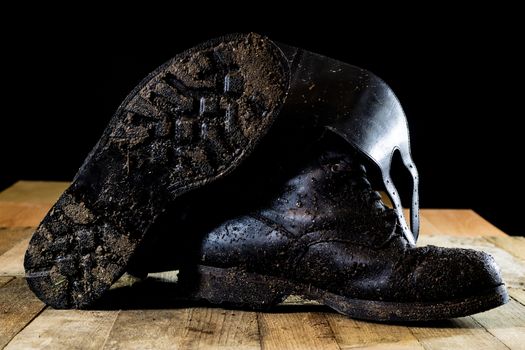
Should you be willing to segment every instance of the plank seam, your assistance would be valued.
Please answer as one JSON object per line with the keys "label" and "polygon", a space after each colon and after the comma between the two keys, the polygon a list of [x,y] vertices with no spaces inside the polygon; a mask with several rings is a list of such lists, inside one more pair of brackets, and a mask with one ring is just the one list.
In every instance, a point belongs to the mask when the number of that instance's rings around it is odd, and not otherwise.
{"label": "plank seam", "polygon": [[411,333],[414,338],[423,349],[427,350],[431,349],[429,347],[425,346],[425,344],[421,342],[419,338],[416,335],[411,328],[412,327],[407,326],[408,331]]}
{"label": "plank seam", "polygon": [[511,348],[500,339],[492,333],[480,323],[477,319],[472,316],[468,316],[477,324],[495,339],[499,342],[506,348],[510,350],[512,350]]}
{"label": "plank seam", "polygon": [[263,339],[261,329],[260,314],[259,312],[255,312],[256,316],[257,327],[259,339],[259,349],[264,350]]}
{"label": "plank seam", "polygon": [[321,314],[330,331],[332,337],[339,350],[343,349],[341,347],[341,346],[337,340],[337,338],[333,328],[326,314],[323,313]]}
{"label": "plank seam", "polygon": [[525,303],[522,302],[510,294],[511,299],[515,301],[519,304],[525,307]]}
{"label": "plank seam", "polygon": [[7,276],[0,276],[0,277],[4,277],[9,278],[11,279],[9,280],[1,287],[0,288],[4,288],[14,281],[17,277],[15,276],[9,276],[5,275]]}
{"label": "plank seam", "polygon": [[[506,252],[512,256],[513,257],[520,261],[525,262],[525,261],[523,258],[523,257],[517,255],[512,252],[507,250],[502,246],[498,244],[497,240],[490,239],[493,237],[491,236],[487,237],[483,237],[481,236],[479,237],[496,247]],[[510,237],[512,236],[507,236]]]}
{"label": "plank seam", "polygon": [[[19,330],[10,338],[8,342],[5,346],[4,348],[8,346],[15,337],[27,327],[38,317],[48,308],[47,305],[43,305],[45,306],[38,312]],[[16,278],[12,279],[15,280],[15,279]]]}
{"label": "plank seam", "polygon": [[108,327],[109,329],[106,335],[103,343],[100,349],[104,349],[108,340],[109,340],[110,336],[116,322],[116,321],[122,310],[118,310],[118,311],[115,316],[110,327]]}

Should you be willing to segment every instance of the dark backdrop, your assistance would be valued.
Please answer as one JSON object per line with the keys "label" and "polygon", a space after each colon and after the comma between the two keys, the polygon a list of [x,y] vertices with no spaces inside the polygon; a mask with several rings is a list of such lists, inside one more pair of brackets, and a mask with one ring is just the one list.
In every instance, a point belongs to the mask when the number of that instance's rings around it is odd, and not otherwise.
{"label": "dark backdrop", "polygon": [[391,85],[403,104],[411,126],[413,153],[421,175],[421,203],[423,207],[472,208],[506,232],[513,234],[525,234],[521,215],[522,177],[518,167],[523,155],[521,123],[523,118],[522,56],[518,51],[523,42],[523,27],[509,16],[501,18],[489,9],[482,18],[468,12],[450,16],[439,15],[434,19],[422,16],[414,22],[365,18],[355,22],[356,15],[334,19],[323,17],[329,24],[317,23],[314,17],[300,19],[293,24],[269,16],[264,22],[239,24],[228,20],[227,16],[205,26],[192,18],[185,22],[164,17],[147,23],[139,21],[116,25],[116,30],[101,26],[95,18],[80,23],[75,19],[47,18],[22,22],[23,32],[13,27],[3,33],[3,82],[6,92],[2,92],[0,190],[18,179],[70,180],[97,139],[119,103],[143,76],[178,52],[206,39],[234,31],[257,31],[279,41],[337,58],[373,71]]}

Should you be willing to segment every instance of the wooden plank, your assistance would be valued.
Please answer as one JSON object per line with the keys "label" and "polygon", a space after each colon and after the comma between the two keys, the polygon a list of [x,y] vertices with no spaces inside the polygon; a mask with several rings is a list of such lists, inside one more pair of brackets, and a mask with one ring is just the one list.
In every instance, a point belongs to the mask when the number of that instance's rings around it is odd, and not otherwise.
{"label": "wooden plank", "polygon": [[188,319],[188,315],[182,310],[126,310],[120,312],[111,331],[105,344],[104,349],[143,349],[147,348],[156,349],[163,349],[169,347],[178,348],[179,336],[183,328],[182,324]]}
{"label": "wooden plank", "polygon": [[[425,215],[425,210],[421,210],[420,213],[420,233],[423,235],[438,234],[442,234],[444,233],[444,229],[437,226],[427,219]],[[409,218],[408,214],[406,217]],[[453,234],[455,233],[450,233]]]}
{"label": "wooden plank", "polygon": [[261,340],[262,348],[266,350],[273,349],[339,349],[336,339],[325,314],[318,312],[293,312],[289,313],[258,313],[259,329],[261,336]]}
{"label": "wooden plank", "polygon": [[478,323],[469,316],[464,318],[456,319],[447,321],[435,322],[419,326],[413,326],[409,327],[410,330],[425,349],[430,350],[468,349],[487,350],[508,349],[503,343],[491,334]]}
{"label": "wooden plank", "polygon": [[22,240],[9,250],[0,256],[0,276],[17,276],[21,277],[25,275],[23,263],[25,252],[27,248],[30,238]]}
{"label": "wooden plank", "polygon": [[[447,228],[441,228],[435,225],[429,220],[426,218],[425,213],[427,209],[420,209],[420,234],[422,235],[443,234],[447,234],[444,232]],[[404,209],[404,214],[406,219],[410,218],[410,213],[408,209]],[[454,231],[453,233],[450,234],[454,234]]]}
{"label": "wooden plank", "polygon": [[519,303],[514,300],[510,300],[507,304],[483,313],[477,314],[472,317],[487,330],[491,334],[496,337],[510,349],[525,349],[524,337],[525,333],[525,306]]}
{"label": "wooden plank", "polygon": [[45,306],[30,290],[23,278],[17,278],[4,285],[0,290],[0,348],[2,348],[39,313]]}
{"label": "wooden plank", "polygon": [[39,349],[45,347],[51,349],[98,349],[102,348],[105,342],[113,324],[118,315],[118,311],[93,311],[71,310],[57,310],[48,308],[43,312],[11,340],[6,349]]}
{"label": "wooden plank", "polygon": [[139,310],[121,311],[105,344],[105,349],[142,349],[146,348],[159,349],[185,348],[198,349],[205,349],[217,347],[226,348],[260,349],[260,342],[256,314],[257,313],[237,310],[233,311],[216,308],[188,308],[172,310]]}
{"label": "wooden plank", "polygon": [[326,314],[329,323],[333,331],[336,341],[341,349],[351,349],[355,348],[372,349],[393,349],[397,350],[406,349],[424,349],[417,339],[408,328],[403,326],[368,322],[353,320],[341,314]]}
{"label": "wooden plank", "polygon": [[50,209],[53,204],[16,203],[12,202],[0,202],[0,227],[36,227],[41,221]]}
{"label": "wooden plank", "polygon": [[0,255],[1,255],[10,249],[15,245],[24,239],[29,238],[32,234],[35,228],[0,228]]}
{"label": "wooden plank", "polygon": [[180,342],[180,348],[209,348],[210,346],[217,347],[241,347],[251,349],[260,349],[260,342],[256,312],[234,311],[215,308],[195,308],[189,310],[189,318],[184,326],[183,336]]}
{"label": "wooden plank", "polygon": [[34,181],[20,181],[0,193],[0,227],[36,227],[69,184],[68,182]]}
{"label": "wooden plank", "polygon": [[515,256],[525,261],[525,237],[512,237],[509,236],[505,237],[485,237],[486,240],[510,253]]}
{"label": "wooden plank", "polygon": [[448,235],[469,236],[506,236],[506,234],[483,218],[478,214],[472,210],[468,209],[425,209],[421,211],[425,219],[429,221],[434,227],[438,228],[440,233]]}
{"label": "wooden plank", "polygon": [[507,286],[517,288],[521,288],[525,287],[525,261],[520,259],[503,249],[496,246],[482,237],[461,237],[438,235],[433,235],[431,236],[422,236],[418,244],[421,246],[428,244],[445,247],[454,247],[467,248],[484,251],[493,256],[501,271],[504,280]]}
{"label": "wooden plank", "polygon": [[41,204],[45,204],[49,205],[55,203],[62,192],[69,186],[69,182],[41,181],[19,181],[14,184],[0,193],[0,202],[26,203]]}
{"label": "wooden plank", "polygon": [[9,277],[3,276],[1,277],[0,278],[0,287],[4,286],[6,284],[10,281],[14,279],[14,277]]}
{"label": "wooden plank", "polygon": [[[492,233],[500,236],[503,232],[498,229],[473,211],[468,209],[420,209],[420,233],[423,235],[430,235],[441,234],[463,236],[476,236],[485,234],[489,235]],[[392,208],[391,202],[386,193],[380,190],[381,199],[388,207]],[[404,209],[405,218],[409,218],[410,214],[408,209]],[[476,233],[478,231],[483,233]]]}
{"label": "wooden plank", "polygon": [[[420,230],[422,235],[435,235],[440,234],[456,236],[508,236],[503,232],[475,212],[469,209],[420,209]],[[406,218],[409,218],[409,212],[407,208],[404,211]]]}
{"label": "wooden plank", "polygon": [[509,293],[512,298],[518,302],[525,306],[525,290],[521,289],[509,288]]}

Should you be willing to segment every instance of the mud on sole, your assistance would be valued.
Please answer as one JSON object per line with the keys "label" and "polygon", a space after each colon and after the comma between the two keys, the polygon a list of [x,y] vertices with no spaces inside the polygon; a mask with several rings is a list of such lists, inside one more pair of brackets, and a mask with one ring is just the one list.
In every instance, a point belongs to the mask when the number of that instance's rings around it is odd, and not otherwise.
{"label": "mud on sole", "polygon": [[[236,269],[219,268],[200,265],[192,272],[190,288],[182,291],[187,293],[186,297],[195,300],[206,300],[214,304],[227,305],[257,309],[266,309],[281,303],[288,295],[297,295],[309,300],[314,300],[352,318],[376,321],[421,321],[440,320],[466,316],[488,310],[504,304],[508,301],[508,295],[504,284],[470,297],[440,302],[397,302],[355,299],[349,298],[319,289],[310,285],[304,285],[280,278],[251,273]],[[181,283],[185,284],[181,276]]]}
{"label": "mud on sole", "polygon": [[72,183],[49,212],[33,235],[25,256],[26,275],[29,286],[42,301],[56,308],[86,308],[100,297],[124,271],[129,260],[152,223],[168,203],[189,190],[202,186],[229,173],[247,157],[275,120],[285,99],[289,83],[289,66],[282,53],[272,42],[256,34],[232,35],[207,42],[176,56],[149,75],[135,88],[119,107],[98,143],[88,156]]}

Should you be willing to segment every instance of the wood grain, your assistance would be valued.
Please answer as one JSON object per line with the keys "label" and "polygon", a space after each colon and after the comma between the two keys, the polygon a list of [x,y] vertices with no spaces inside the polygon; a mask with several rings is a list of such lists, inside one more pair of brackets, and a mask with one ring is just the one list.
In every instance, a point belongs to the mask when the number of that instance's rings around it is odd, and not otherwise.
{"label": "wood grain", "polygon": [[187,320],[186,310],[132,310],[128,311],[121,311],[117,318],[105,344],[104,349],[143,349],[147,348],[156,349],[164,349],[169,347],[178,348],[179,336],[183,328],[182,324]]}
{"label": "wood grain", "polygon": [[417,339],[407,327],[396,325],[392,325],[353,320],[345,316],[337,314],[329,314],[326,316],[333,331],[336,341],[341,349],[351,349],[355,348],[374,349],[394,349],[398,350],[405,349],[424,349]]}
{"label": "wood grain", "polygon": [[525,261],[525,237],[511,237],[508,236],[504,237],[485,237],[486,240],[508,252],[520,259]]}
{"label": "wood grain", "polygon": [[0,277],[0,288],[6,284],[10,281],[14,279],[14,277],[8,277],[2,276],[4,277]]}
{"label": "wood grain", "polygon": [[23,277],[25,274],[23,263],[24,255],[28,245],[30,238],[22,240],[13,247],[0,256],[0,276],[16,276]]}
{"label": "wood grain", "polygon": [[63,191],[68,187],[68,182],[21,181],[20,181],[0,193],[0,227],[36,227],[44,217]]}
{"label": "wood grain", "polygon": [[323,313],[304,312],[293,312],[289,313],[258,313],[259,326],[259,330],[261,334],[261,341],[262,348],[266,350],[277,349],[339,349],[334,333],[327,318]]}
{"label": "wood grain", "polygon": [[18,243],[24,239],[29,238],[32,234],[35,228],[22,228],[19,227],[15,228],[0,228],[0,255],[1,255]]}
{"label": "wood grain", "polygon": [[511,297],[522,305],[525,306],[525,290],[521,289],[517,289],[511,288],[509,290]]}
{"label": "wood grain", "polygon": [[142,349],[146,348],[159,349],[170,349],[174,348],[187,349],[207,349],[215,347],[223,348],[260,349],[260,340],[256,316],[255,312],[225,310],[216,308],[187,308],[175,310],[140,310],[122,311],[116,321],[105,345],[104,349]]}
{"label": "wood grain", "polygon": [[441,234],[463,236],[506,236],[505,233],[484,219],[478,214],[472,210],[468,209],[423,209],[421,214],[435,229],[435,234]]}
{"label": "wood grain", "polygon": [[70,310],[56,310],[48,308],[43,312],[11,341],[5,349],[39,349],[43,348],[54,349],[101,349],[105,342],[119,311],[92,311]]}
{"label": "wood grain", "polygon": [[217,308],[195,308],[189,310],[189,314],[187,320],[184,325],[183,336],[180,341],[180,348],[197,348],[195,349],[209,348],[213,346],[222,347],[237,347],[253,349],[258,348],[260,343],[258,327],[256,316],[254,312],[225,310]]}
{"label": "wood grain", "polygon": [[525,349],[525,345],[523,337],[525,334],[525,308],[516,301],[511,299],[509,303],[495,309],[482,313],[473,316],[473,319],[483,326],[489,333],[496,337],[510,349]]}
{"label": "wood grain", "polygon": [[41,181],[19,181],[0,193],[0,202],[26,203],[39,204],[54,204],[62,192],[69,186],[69,182]]}
{"label": "wood grain", "polygon": [[0,202],[0,227],[33,227],[37,226],[47,213],[51,207],[51,204],[16,203],[12,202]]}
{"label": "wood grain", "polygon": [[484,350],[491,350],[508,349],[504,344],[490,333],[471,317],[467,317],[448,321],[430,323],[420,326],[409,327],[410,330],[425,349],[430,350],[469,349]]}
{"label": "wood grain", "polygon": [[20,331],[44,308],[44,304],[30,291],[24,279],[18,278],[9,282],[0,289],[0,348],[4,347]]}
{"label": "wood grain", "polygon": [[[425,212],[424,210],[420,210],[420,235],[440,234],[442,231],[439,227],[430,222],[425,216]],[[407,218],[409,217],[407,212]]]}

